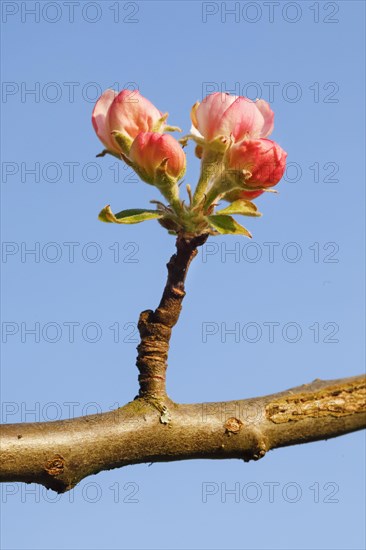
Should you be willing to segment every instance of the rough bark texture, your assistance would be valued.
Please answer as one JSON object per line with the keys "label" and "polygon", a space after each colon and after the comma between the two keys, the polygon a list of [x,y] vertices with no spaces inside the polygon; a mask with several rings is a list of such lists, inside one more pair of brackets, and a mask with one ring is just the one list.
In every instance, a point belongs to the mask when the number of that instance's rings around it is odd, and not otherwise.
{"label": "rough bark texture", "polygon": [[63,492],[72,488],[85,477],[100,471],[143,462],[160,462],[199,458],[219,459],[238,458],[245,461],[261,459],[269,449],[330,438],[364,428],[366,424],[366,381],[363,376],[331,381],[318,381],[266,397],[219,403],[175,404],[166,397],[156,408],[153,402],[140,398],[113,412],[54,422],[2,425],[1,432],[2,462],[0,472],[0,481],[19,481],[39,483],[58,492]]}
{"label": "rough bark texture", "polygon": [[197,254],[197,247],[203,244],[207,239],[208,235],[202,235],[192,238],[178,237],[176,244],[177,253],[173,255],[167,265],[168,271],[168,276],[165,288],[159,306],[155,311],[149,310],[141,312],[138,324],[141,340],[138,349],[137,365],[139,372],[140,396],[159,398],[166,395],[166,379],[167,359],[172,329],[177,322],[180,314],[185,293],[184,284],[190,263]]}
{"label": "rough bark texture", "polygon": [[228,402],[193,404],[176,404],[167,397],[165,386],[168,350],[172,328],[178,320],[185,294],[184,283],[189,265],[208,236],[202,235],[198,237],[177,237],[177,251],[168,264],[168,278],[158,309],[143,311],[138,324],[141,337],[137,361],[139,372],[140,393],[137,398],[123,407],[107,413],[54,422],[2,425],[0,433],[1,455],[0,482],[18,481],[39,483],[58,492],[70,490],[85,477],[100,471],[143,462],[171,461],[197,458],[259,460],[270,449],[339,436],[366,427],[366,379],[362,376],[332,381],[317,381],[270,396]]}

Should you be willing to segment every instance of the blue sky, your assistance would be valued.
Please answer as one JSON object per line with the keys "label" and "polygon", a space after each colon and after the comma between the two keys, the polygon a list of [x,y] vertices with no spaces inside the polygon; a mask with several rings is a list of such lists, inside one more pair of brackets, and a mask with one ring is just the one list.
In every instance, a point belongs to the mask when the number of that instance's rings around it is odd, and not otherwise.
{"label": "blue sky", "polygon": [[[94,158],[101,149],[89,119],[97,95],[108,87],[135,86],[163,112],[168,111],[170,123],[189,131],[191,105],[211,91],[227,91],[269,100],[276,116],[273,137],[288,153],[288,170],[275,195],[269,193],[255,201],[264,217],[245,220],[254,241],[230,237],[212,238],[191,267],[182,317],[173,334],[168,375],[168,394],[179,403],[237,399],[274,392],[319,378],[329,379],[359,374],[364,366],[364,59],[364,2],[114,2],[2,2],[2,350],[2,422],[13,422],[56,419],[107,410],[131,400],[137,392],[136,323],[140,310],[157,306],[165,280],[166,262],[174,250],[174,240],[154,221],[131,227],[99,223],[96,214],[108,203],[115,210],[146,206],[159,195],[112,157]],[[213,549],[364,549],[364,434],[357,433],[333,440],[273,451],[258,463],[244,464],[240,461],[202,461],[134,466],[89,477],[71,493],[59,497],[33,485],[10,484],[2,487],[2,548],[7,549],[192,548]],[[200,166],[189,146],[186,182],[195,185]]]}

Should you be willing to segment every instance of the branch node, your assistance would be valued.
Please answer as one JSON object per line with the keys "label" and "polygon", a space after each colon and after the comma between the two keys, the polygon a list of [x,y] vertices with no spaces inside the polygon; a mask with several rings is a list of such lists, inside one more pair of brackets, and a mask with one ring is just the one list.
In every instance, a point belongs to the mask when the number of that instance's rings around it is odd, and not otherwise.
{"label": "branch node", "polygon": [[234,434],[238,434],[241,429],[243,425],[243,423],[240,419],[233,417],[229,417],[226,421],[224,425],[225,431],[228,435]]}
{"label": "branch node", "polygon": [[246,436],[249,440],[249,447],[248,451],[244,452],[243,458],[244,462],[248,462],[252,460],[256,461],[264,457],[269,447],[267,441],[262,432],[256,428],[251,429],[251,433]]}
{"label": "branch node", "polygon": [[64,470],[65,460],[61,455],[57,454],[52,457],[53,458],[46,462],[45,466],[45,470],[50,476],[55,477],[62,474]]}

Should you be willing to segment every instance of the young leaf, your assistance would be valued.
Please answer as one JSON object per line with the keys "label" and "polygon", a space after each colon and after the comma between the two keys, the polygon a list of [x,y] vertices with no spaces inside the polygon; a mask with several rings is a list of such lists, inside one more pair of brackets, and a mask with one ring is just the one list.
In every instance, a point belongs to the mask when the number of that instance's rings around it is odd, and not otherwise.
{"label": "young leaf", "polygon": [[221,210],[217,210],[217,214],[221,215],[222,214],[226,215],[231,214],[238,214],[248,216],[253,216],[258,217],[262,215],[258,210],[255,204],[247,200],[237,200],[232,202],[229,206]]}
{"label": "young leaf", "polygon": [[207,216],[207,218],[211,226],[215,229],[221,234],[237,234],[244,235],[252,239],[251,233],[232,218],[231,216],[219,214]]}
{"label": "young leaf", "polygon": [[155,210],[135,209],[130,209],[122,211],[114,215],[111,209],[109,204],[99,213],[98,220],[108,223],[129,224],[139,223],[151,219],[158,219],[163,217],[163,213]]}

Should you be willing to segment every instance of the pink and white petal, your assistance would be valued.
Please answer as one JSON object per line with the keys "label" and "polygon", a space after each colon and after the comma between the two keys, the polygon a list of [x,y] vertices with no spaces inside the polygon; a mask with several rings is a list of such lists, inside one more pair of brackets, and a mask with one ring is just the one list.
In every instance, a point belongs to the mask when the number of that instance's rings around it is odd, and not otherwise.
{"label": "pink and white petal", "polygon": [[258,130],[262,122],[262,118],[255,105],[251,100],[240,96],[225,112],[222,121],[221,128],[222,134],[229,135],[231,134],[236,142],[240,141],[248,135],[251,137],[256,137]]}
{"label": "pink and white petal", "polygon": [[260,112],[263,118],[263,126],[259,136],[257,137],[265,138],[271,134],[273,130],[274,126],[274,113],[270,107],[270,106],[266,101],[261,99],[262,100],[257,100],[255,104]]}
{"label": "pink and white petal", "polygon": [[192,124],[192,128],[193,127],[197,129],[198,127],[198,122],[196,116],[196,112],[200,104],[200,102],[198,101],[192,106],[190,116]]}
{"label": "pink and white petal", "polygon": [[267,139],[260,139],[259,141],[261,149],[261,153],[257,160],[252,173],[252,176],[248,182],[249,184],[253,184],[257,186],[271,187],[277,184],[281,179],[285,171],[287,154],[277,143]]}
{"label": "pink and white petal", "polygon": [[153,126],[161,117],[161,112],[148,100],[141,95],[138,90],[122,90],[114,100],[109,112],[109,127],[113,130],[122,131],[134,139],[139,132],[146,132],[151,131]]}
{"label": "pink and white petal", "polygon": [[149,142],[151,138],[151,133],[145,132],[140,132],[135,138],[131,146],[129,153],[129,158],[138,165],[145,166],[147,159],[144,155],[144,151],[146,146]]}
{"label": "pink and white petal", "polygon": [[[133,139],[137,136],[138,131],[133,132],[130,134],[127,129],[133,122],[134,117],[133,114],[136,108],[138,108],[139,102],[139,92],[135,92],[130,90],[122,90],[114,99],[108,114],[109,126],[110,130],[126,133]],[[144,131],[143,127],[140,131]]]}
{"label": "pink and white petal", "polygon": [[198,142],[199,141],[204,139],[202,134],[199,131],[194,125],[192,125],[189,134],[191,136],[193,136],[193,138],[197,138]]}
{"label": "pink and white petal", "polygon": [[108,121],[108,116],[109,110],[116,96],[116,92],[108,88],[97,101],[93,110],[92,117],[92,122],[95,132],[106,148],[112,151],[117,151],[112,138],[110,132]]}
{"label": "pink and white petal", "polygon": [[[139,109],[135,112],[136,118],[136,122],[140,129],[144,124],[147,131],[152,131],[154,126],[159,120],[163,115],[160,110],[157,109],[154,104],[144,97],[140,95],[139,99],[141,103]],[[161,131],[164,130],[162,126]]]}
{"label": "pink and white petal", "polygon": [[192,120],[193,124],[198,130],[206,139],[210,139],[209,136],[209,131],[210,119],[213,115],[212,106],[216,95],[217,96],[221,94],[213,94],[204,98],[203,101],[198,104],[196,108],[194,105],[194,116]]}
{"label": "pink and white petal", "polygon": [[209,116],[210,122],[209,127],[209,131],[211,134],[210,139],[214,139],[220,135],[231,135],[223,131],[222,132],[224,118],[227,111],[237,105],[240,99],[238,96],[227,94],[229,93],[216,93],[214,98],[212,102],[211,110]]}
{"label": "pink and white petal", "polygon": [[206,97],[202,102],[197,109],[196,114],[198,129],[203,136],[209,141],[213,140],[216,137],[224,133],[222,130],[222,118],[229,107],[237,100],[237,96],[234,96],[224,93],[217,92]]}

